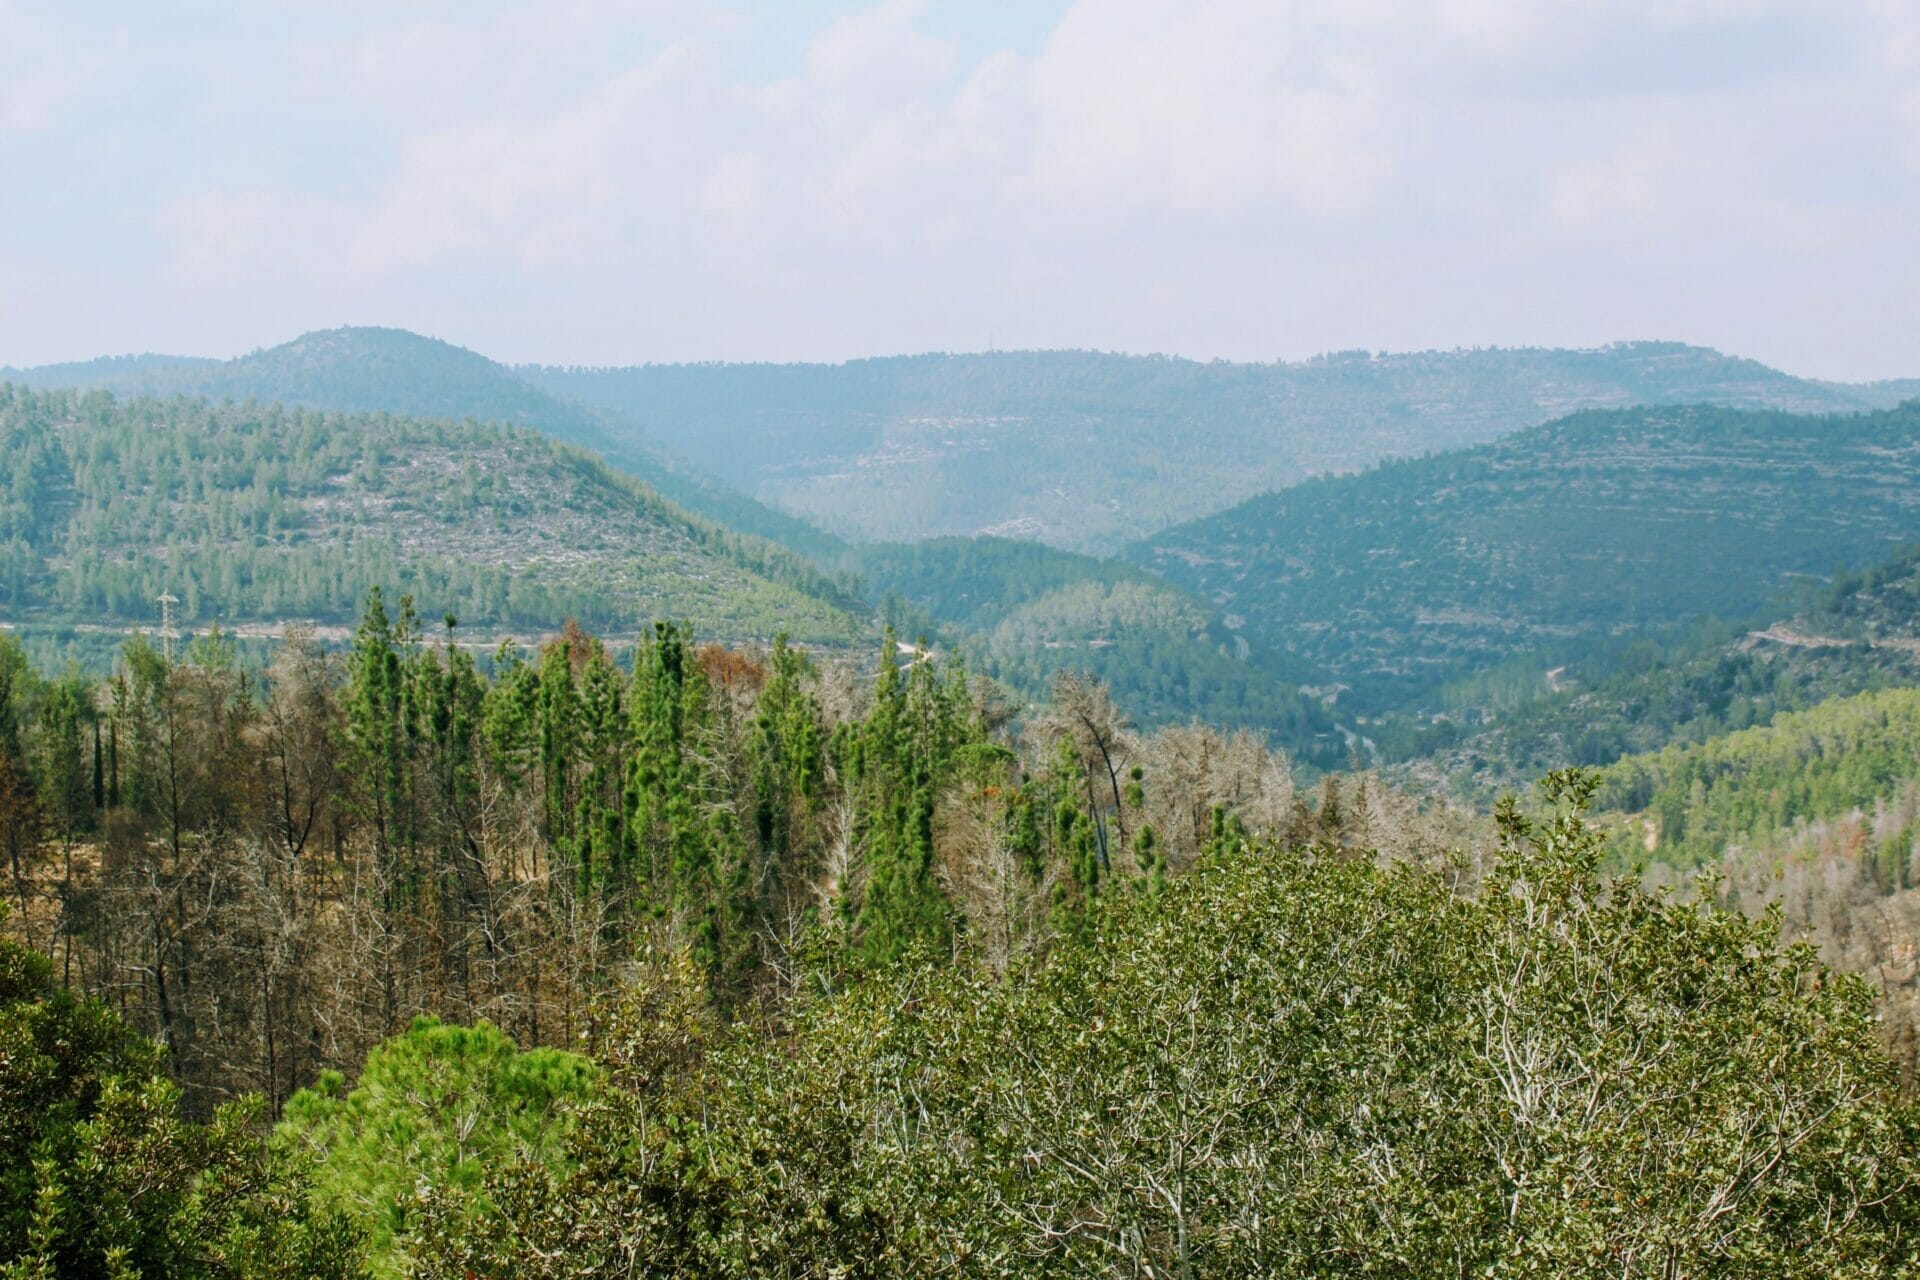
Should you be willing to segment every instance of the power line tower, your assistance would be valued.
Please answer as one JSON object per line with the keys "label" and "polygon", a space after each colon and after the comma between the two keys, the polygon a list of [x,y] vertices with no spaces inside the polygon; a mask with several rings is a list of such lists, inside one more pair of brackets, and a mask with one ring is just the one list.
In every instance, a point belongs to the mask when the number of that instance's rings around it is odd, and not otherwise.
{"label": "power line tower", "polygon": [[161,642],[164,659],[169,666],[173,665],[178,632],[175,624],[173,608],[180,601],[169,591],[164,591],[156,599],[161,611],[161,624],[158,632]]}

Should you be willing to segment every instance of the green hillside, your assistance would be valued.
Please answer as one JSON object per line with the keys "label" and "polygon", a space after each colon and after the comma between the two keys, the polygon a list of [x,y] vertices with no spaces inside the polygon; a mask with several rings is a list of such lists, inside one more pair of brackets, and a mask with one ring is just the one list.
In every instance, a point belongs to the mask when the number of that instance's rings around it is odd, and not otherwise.
{"label": "green hillside", "polygon": [[27,370],[0,370],[0,378],[42,389],[99,389],[126,396],[180,394],[356,412],[385,412],[421,417],[498,422],[532,428],[596,453],[688,509],[742,533],[768,538],[822,561],[838,559],[843,550],[838,541],[729,487],[610,412],[571,403],[530,384],[505,367],[467,349],[398,328],[350,327],[309,333],[282,345],[223,361],[162,356],[112,357]]}
{"label": "green hillside", "polygon": [[105,393],[38,393],[0,384],[0,447],[11,462],[0,539],[0,586],[11,621],[148,622],[162,589],[180,596],[184,621],[350,620],[368,584],[384,584],[452,608],[465,624],[552,629],[569,617],[624,633],[657,618],[685,619],[707,632],[738,637],[770,636],[780,629],[816,639],[848,639],[859,627],[829,580],[792,554],[700,521],[591,456],[528,430],[496,425],[175,399],[120,401]]}
{"label": "green hillside", "polygon": [[1920,774],[1920,689],[1896,689],[1828,701],[1808,710],[1780,715],[1771,724],[1619,761],[1605,771],[1599,801],[1608,810],[1645,814],[1644,835],[1632,841],[1658,860],[1691,867],[1719,859],[1729,846],[1766,839],[1792,824],[1832,818],[1890,796]]}
{"label": "green hillside", "polygon": [[1920,686],[1920,547],[1879,565],[1838,575],[1827,585],[1806,591],[1800,606],[1761,626],[1708,626],[1666,643],[1641,638],[1556,667],[1551,689],[1537,662],[1514,662],[1508,674],[1441,691],[1457,698],[1457,709],[1402,740],[1399,755],[1435,755],[1433,773],[1513,788],[1564,764],[1604,765],[1628,754],[1652,751],[1673,742],[1694,742],[1768,722],[1779,712],[1805,709],[1828,699],[1891,687]]}
{"label": "green hillside", "polygon": [[1399,354],[1341,353],[1296,363],[1242,364],[1072,351],[910,356],[826,365],[653,365],[625,368],[529,368],[518,371],[549,391],[626,414],[628,421],[743,490],[850,538],[890,540],[995,532],[1096,553],[1315,474],[1354,471],[1385,458],[1480,443],[1585,408],[1688,402],[1809,412],[1859,411],[1893,404],[1891,387],[1854,388],[1796,378],[1756,363],[1676,343],[1630,343],[1592,350],[1494,349]]}
{"label": "green hillside", "polygon": [[1583,413],[1476,449],[1386,464],[1359,476],[1309,482],[1167,532],[1131,550],[1129,557],[1211,602],[1249,639],[1256,654],[1275,650],[1354,687],[1350,701],[1361,709],[1431,704],[1447,682],[1527,656],[1541,673],[1598,642],[1683,626],[1703,616],[1753,617],[1794,584],[1830,574],[1838,563],[1874,563],[1920,534],[1920,403],[1866,415],[1806,416],[1693,407]]}
{"label": "green hillside", "polygon": [[1772,910],[1784,937],[1814,943],[1826,964],[1868,977],[1877,991],[1880,1033],[1910,1086],[1920,1075],[1920,905],[1920,689],[1907,688],[1839,698],[1775,718],[1770,724],[1621,760],[1604,772],[1599,797],[1615,868],[1639,867],[1645,880],[1693,895],[1701,869],[1712,873],[1707,886],[1722,905],[1752,914]]}
{"label": "green hillside", "polygon": [[1192,720],[1260,730],[1316,763],[1344,764],[1349,750],[1323,708],[1278,673],[1247,661],[1245,645],[1220,626],[1213,612],[1195,597],[1130,565],[1008,539],[981,536],[862,548],[861,567],[877,604],[902,626],[924,621],[953,635],[977,653],[977,661],[989,673],[1030,694],[1043,694],[1057,671],[1087,672],[1111,684],[1115,698],[1145,724]]}

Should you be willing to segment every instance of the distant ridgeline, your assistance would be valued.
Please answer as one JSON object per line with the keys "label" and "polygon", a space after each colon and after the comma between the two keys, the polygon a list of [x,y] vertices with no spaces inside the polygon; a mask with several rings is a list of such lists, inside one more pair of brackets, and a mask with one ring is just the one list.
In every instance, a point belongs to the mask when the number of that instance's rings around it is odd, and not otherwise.
{"label": "distant ridgeline", "polygon": [[1920,402],[1873,414],[1818,417],[1691,407],[1583,413],[1479,448],[1383,465],[1362,475],[1309,482],[1164,533],[1132,550],[1128,556],[1238,620],[1256,655],[1276,652],[1354,686],[1358,709],[1421,705],[1451,680],[1530,654],[1544,667],[1561,651],[1693,623],[1704,615],[1746,620],[1797,583],[1831,574],[1837,565],[1876,563],[1920,536]]}
{"label": "distant ridgeline", "polygon": [[[1828,385],[1678,343],[1630,343],[1591,351],[1497,350],[1334,357],[1256,365],[1068,352],[902,357],[834,365],[692,365],[605,369],[512,368],[400,329],[322,331],[226,362],[143,355],[0,374],[33,384],[212,399],[121,404],[14,396],[6,427],[22,441],[0,568],[10,621],[146,622],[158,588],[173,586],[190,621],[346,617],[369,582],[452,604],[464,624],[545,629],[569,615],[616,634],[665,615],[722,638],[871,636],[870,611],[957,648],[1028,695],[1065,668],[1098,674],[1148,723],[1189,718],[1262,728],[1313,759],[1447,751],[1497,712],[1516,733],[1549,683],[1583,692],[1635,665],[1620,647],[1643,635],[1665,656],[1703,614],[1747,622],[1790,584],[1876,560],[1919,535],[1915,408],[1874,412],[1920,385]],[[1664,743],[1596,710],[1572,741],[1551,726],[1468,759],[1479,772],[1606,758]],[[1380,465],[1381,458],[1475,443],[1582,406],[1682,400],[1737,405],[1586,412],[1490,444]],[[851,546],[798,516],[862,537],[1005,531],[1018,536]],[[1030,539],[1111,553],[1125,537],[1151,533],[1119,562],[1048,549]],[[1375,469],[1221,505],[1274,486],[1373,464]],[[524,429],[599,453],[605,467]],[[1765,407],[1844,413],[1797,418]]]}
{"label": "distant ridgeline", "polygon": [[0,384],[0,450],[9,461],[11,480],[0,509],[0,598],[12,621],[150,622],[159,589],[177,593],[185,622],[352,618],[368,585],[381,583],[451,608],[464,624],[555,629],[566,619],[629,632],[654,619],[683,619],[716,636],[846,639],[865,634],[864,606],[808,563],[772,544],[734,534],[694,517],[589,455],[531,431],[503,426],[176,399],[119,401],[99,393],[36,393]]}
{"label": "distant ridgeline", "polygon": [[228,361],[138,355],[0,373],[0,380],[159,395],[182,393],[335,409],[510,422],[589,448],[700,514],[838,566],[846,547],[820,528],[861,540],[995,533],[1106,555],[1122,543],[1316,474],[1357,470],[1382,459],[1481,443],[1579,409],[1682,402],[1807,412],[1862,412],[1920,393],[1920,384],[1841,385],[1797,378],[1760,364],[1677,343],[1633,342],[1590,350],[1496,349],[1396,354],[1340,353],[1297,363],[1237,364],[1073,351],[904,356],[827,365],[709,364],[599,368],[507,367],[470,351],[398,329],[345,328],[314,333]]}
{"label": "distant ridgeline", "polygon": [[705,364],[602,368],[523,368],[519,373],[552,392],[614,411],[747,493],[853,539],[907,539],[951,534],[1000,533],[1096,553],[1318,473],[1353,471],[1385,458],[1481,443],[1577,410],[1657,403],[1708,403],[1809,413],[1889,408],[1920,385],[1844,386],[1796,378],[1765,366],[1678,343],[1626,343],[1593,350],[1499,349],[1398,354],[1342,353],[1299,363],[1239,364],[1073,351],[907,356],[830,365]]}

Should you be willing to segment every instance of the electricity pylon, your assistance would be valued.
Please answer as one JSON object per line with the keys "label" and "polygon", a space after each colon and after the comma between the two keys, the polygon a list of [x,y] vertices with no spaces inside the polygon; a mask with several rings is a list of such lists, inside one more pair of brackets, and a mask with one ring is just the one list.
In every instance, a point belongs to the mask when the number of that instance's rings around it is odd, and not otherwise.
{"label": "electricity pylon", "polygon": [[180,602],[170,591],[164,591],[155,599],[161,610],[161,625],[158,633],[161,640],[164,659],[169,666],[173,664],[175,656],[175,647],[178,635],[174,620],[173,606]]}

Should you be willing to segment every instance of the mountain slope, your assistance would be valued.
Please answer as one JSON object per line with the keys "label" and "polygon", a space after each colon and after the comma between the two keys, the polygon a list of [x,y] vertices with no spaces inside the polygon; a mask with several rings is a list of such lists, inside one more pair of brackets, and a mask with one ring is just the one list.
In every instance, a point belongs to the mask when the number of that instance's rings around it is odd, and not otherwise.
{"label": "mountain slope", "polygon": [[1836,564],[1875,562],[1920,535],[1920,403],[1876,414],[1820,417],[1701,408],[1664,408],[1585,413],[1475,449],[1384,465],[1362,475],[1310,482],[1166,532],[1132,550],[1129,557],[1210,601],[1261,650],[1279,650],[1361,689],[1363,707],[1402,704],[1455,677],[1527,652],[1547,656],[1603,638],[1688,623],[1703,614],[1746,619],[1795,581],[1830,572]]}
{"label": "mountain slope", "polygon": [[1348,758],[1348,748],[1322,707],[1281,675],[1245,660],[1245,648],[1199,599],[1133,566],[1005,538],[938,538],[914,544],[880,544],[861,548],[861,570],[881,611],[911,625],[922,619],[953,632],[983,670],[1032,695],[1043,695],[1059,671],[1085,672],[1110,683],[1116,701],[1144,724],[1194,720],[1259,730],[1315,764],[1340,765]]}
{"label": "mountain slope", "polygon": [[1777,909],[1784,935],[1816,944],[1827,963],[1866,976],[1879,992],[1882,1034],[1909,1082],[1920,1073],[1920,948],[1920,792],[1920,689],[1896,689],[1826,701],[1750,729],[1622,760],[1603,773],[1597,818],[1610,829],[1614,865],[1643,867],[1648,880],[1696,893],[1701,882],[1686,883],[1703,867],[1714,873],[1709,888],[1723,904],[1754,912]]}
{"label": "mountain slope", "polygon": [[851,538],[887,540],[997,532],[1096,553],[1314,474],[1352,471],[1386,458],[1484,442],[1583,408],[1686,402],[1810,412],[1855,412],[1886,405],[1886,394],[1796,378],[1756,363],[1673,343],[1630,343],[1590,351],[1486,350],[1383,355],[1347,353],[1299,363],[1237,364],[1068,351],[898,357],[827,365],[679,365],[605,369],[527,368],[519,372],[542,387],[579,401],[619,410],[635,425],[746,492]]}
{"label": "mountain slope", "polygon": [[1643,835],[1629,841],[1663,862],[1694,867],[1719,858],[1731,846],[1762,840],[1796,823],[1834,818],[1892,796],[1920,774],[1920,689],[1894,689],[1826,701],[1808,709],[1778,716],[1769,724],[1618,761],[1604,772],[1599,800],[1604,809],[1647,815]]}
{"label": "mountain slope", "polygon": [[444,608],[482,626],[549,629],[570,618],[615,631],[630,631],[652,619],[675,618],[724,637],[764,637],[784,628],[809,639],[848,639],[861,627],[834,597],[831,584],[798,559],[696,519],[588,455],[528,430],[493,425],[173,399],[119,402],[101,393],[37,393],[0,384],[0,449],[10,461],[10,482],[0,516],[0,596],[15,621],[146,622],[162,589],[181,596],[186,621],[350,620],[369,584],[411,591],[434,617]]}
{"label": "mountain slope", "polygon": [[1547,771],[1567,764],[1604,765],[1629,754],[1654,751],[1673,743],[1690,743],[1769,722],[1777,713],[1802,710],[1832,698],[1901,686],[1920,686],[1920,548],[1910,548],[1895,559],[1862,571],[1845,573],[1772,621],[1747,628],[1716,627],[1665,645],[1639,641],[1554,669],[1551,689],[1538,664],[1530,668],[1531,684],[1506,699],[1490,723],[1461,737],[1456,717],[1409,744],[1402,754],[1432,755],[1427,772],[1483,784],[1481,789],[1522,786]]}
{"label": "mountain slope", "polygon": [[398,329],[352,327],[307,333],[287,343],[225,361],[161,356],[115,357],[20,371],[0,370],[0,379],[42,389],[79,388],[152,395],[184,394],[355,412],[387,412],[419,417],[498,422],[533,428],[598,454],[694,512],[741,532],[774,540],[821,561],[840,559],[844,550],[837,541],[726,486],[610,412],[573,404],[530,384],[505,367],[467,349]]}

